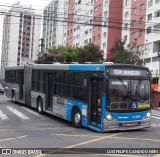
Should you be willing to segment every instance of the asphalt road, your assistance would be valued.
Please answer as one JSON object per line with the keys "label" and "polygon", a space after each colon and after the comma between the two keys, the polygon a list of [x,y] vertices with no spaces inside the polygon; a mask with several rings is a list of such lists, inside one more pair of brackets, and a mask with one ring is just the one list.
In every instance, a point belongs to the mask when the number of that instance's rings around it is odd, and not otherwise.
{"label": "asphalt road", "polygon": [[[15,104],[11,102],[8,98],[3,95],[0,95],[0,148],[29,148],[31,149],[36,148],[57,148],[56,150],[48,150],[49,153],[60,152],[62,148],[104,148],[103,151],[107,148],[155,148],[160,148],[160,111],[152,110],[152,127],[147,129],[131,131],[121,131],[105,133],[98,133],[94,131],[84,128],[79,129],[72,127],[71,123],[51,115],[47,114],[43,115],[39,115],[34,109],[25,107],[21,104]],[[136,157],[141,156],[149,156],[160,157],[160,154],[147,154],[143,155],[135,154],[113,154],[100,153],[96,154],[54,154],[48,155],[44,154],[34,155],[23,155],[26,156],[32,156],[39,157],[43,156],[66,157],[82,157],[91,156],[95,157],[104,156]],[[93,152],[96,149],[90,149],[89,151]],[[18,154],[12,156],[23,156]],[[10,156],[12,155],[1,155],[4,156]],[[23,153],[20,150],[19,153]]]}

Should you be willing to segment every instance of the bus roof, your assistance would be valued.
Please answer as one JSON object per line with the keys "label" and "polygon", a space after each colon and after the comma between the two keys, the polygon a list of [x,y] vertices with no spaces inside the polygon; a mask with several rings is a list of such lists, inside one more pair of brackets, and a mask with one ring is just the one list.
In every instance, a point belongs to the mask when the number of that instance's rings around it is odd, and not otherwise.
{"label": "bus roof", "polygon": [[6,67],[6,70],[13,70],[20,69],[24,69],[25,66],[30,66],[34,69],[39,69],[50,70],[54,69],[52,70],[89,70],[94,71],[92,70],[98,71],[102,71],[106,69],[106,67],[109,68],[126,68],[137,69],[135,68],[149,70],[147,67],[133,65],[127,64],[34,64],[32,65],[18,66],[10,67]]}

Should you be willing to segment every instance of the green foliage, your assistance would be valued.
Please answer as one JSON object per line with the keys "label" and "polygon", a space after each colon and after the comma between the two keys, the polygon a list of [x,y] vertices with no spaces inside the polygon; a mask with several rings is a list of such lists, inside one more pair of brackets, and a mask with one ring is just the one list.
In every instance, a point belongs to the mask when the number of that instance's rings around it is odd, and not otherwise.
{"label": "green foliage", "polygon": [[132,44],[132,48],[129,44],[125,49],[125,42],[121,41],[122,40],[119,40],[115,41],[113,48],[112,47],[110,51],[112,55],[112,57],[110,61],[114,62],[114,63],[131,64],[138,65],[142,65],[143,63],[142,56],[143,58],[143,51],[140,50],[138,46],[134,43]]}
{"label": "green foliage", "polygon": [[45,52],[41,52],[37,55],[38,57],[38,58],[35,62],[35,63],[40,64],[52,64],[53,62],[57,62],[58,60],[58,55],[55,53],[54,52],[52,53],[48,52],[50,53]]}
{"label": "green foliage", "polygon": [[77,52],[78,52],[77,48],[73,47],[58,46],[57,49],[59,57],[58,61],[62,63],[77,62]]}
{"label": "green foliage", "polygon": [[102,51],[100,51],[100,47],[93,44],[89,44],[79,48],[74,47],[64,46],[52,47],[48,48],[47,52],[42,52],[38,54],[38,58],[35,62],[35,63],[42,64],[52,64],[54,62],[66,63],[75,62],[81,63],[90,62],[99,62],[103,61],[103,58]]}
{"label": "green foliage", "polygon": [[77,54],[78,63],[93,62],[99,62],[103,61],[103,55],[101,50],[100,52],[100,47],[95,45],[92,43],[87,45],[86,45],[83,47],[78,48],[78,56]]}

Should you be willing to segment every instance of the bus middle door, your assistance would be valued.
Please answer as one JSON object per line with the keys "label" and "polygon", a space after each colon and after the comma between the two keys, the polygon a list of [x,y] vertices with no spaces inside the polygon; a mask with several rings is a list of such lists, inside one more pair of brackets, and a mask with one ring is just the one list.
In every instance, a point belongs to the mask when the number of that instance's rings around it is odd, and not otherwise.
{"label": "bus middle door", "polygon": [[46,109],[48,110],[52,110],[53,101],[53,97],[54,83],[54,73],[48,73],[47,76],[47,96]]}
{"label": "bus middle door", "polygon": [[89,109],[90,107],[89,111],[90,109],[89,124],[99,128],[101,123],[101,107],[102,109],[101,103],[102,93],[101,95],[102,89],[102,79],[98,78],[91,78],[90,81],[91,81],[90,84],[90,105]]}

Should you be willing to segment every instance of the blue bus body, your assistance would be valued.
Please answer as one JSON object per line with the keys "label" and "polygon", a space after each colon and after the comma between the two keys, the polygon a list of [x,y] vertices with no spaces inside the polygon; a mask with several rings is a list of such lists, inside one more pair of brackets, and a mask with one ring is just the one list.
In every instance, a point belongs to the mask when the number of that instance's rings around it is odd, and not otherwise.
{"label": "blue bus body", "polygon": [[[80,119],[81,125],[99,132],[103,132],[117,130],[127,130],[147,128],[151,126],[151,119],[150,114],[151,110],[150,99],[150,74],[147,68],[129,65],[113,64],[109,65],[105,64],[64,64],[62,65],[29,65],[18,67],[7,67],[5,75],[6,79],[5,94],[14,101],[19,102],[32,107],[37,108],[39,112],[43,111],[62,118],[68,121],[76,122],[76,116]],[[136,91],[140,88],[140,83],[144,83],[147,93],[145,97],[136,96]],[[74,112],[79,111],[79,113]]]}

